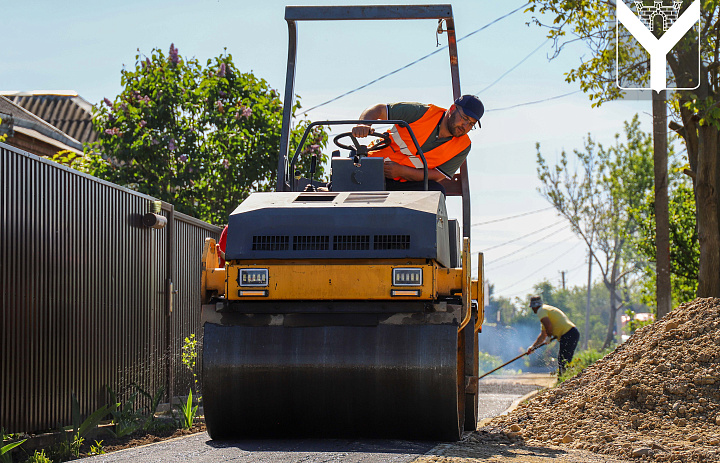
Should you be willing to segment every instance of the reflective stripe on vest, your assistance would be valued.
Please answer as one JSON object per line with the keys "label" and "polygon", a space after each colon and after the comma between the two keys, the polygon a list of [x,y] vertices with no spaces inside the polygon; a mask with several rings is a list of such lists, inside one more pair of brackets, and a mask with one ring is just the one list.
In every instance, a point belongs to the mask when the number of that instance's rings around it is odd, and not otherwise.
{"label": "reflective stripe on vest", "polygon": [[417,156],[410,150],[398,131],[397,126],[393,125],[389,132],[389,134],[392,139],[398,147],[400,152],[402,152],[410,161],[415,168],[423,168],[423,164],[421,159]]}
{"label": "reflective stripe on vest", "polygon": [[[376,151],[371,151],[368,156],[388,158],[399,164],[416,168],[423,168],[422,160],[416,154],[416,149],[411,136],[406,128],[393,125],[388,132],[392,142],[389,147]],[[470,146],[470,139],[466,134],[460,137],[455,137],[429,151],[424,153],[429,169],[433,169],[449,160]],[[420,146],[426,142],[441,120],[446,110],[430,104],[423,117],[409,124]]]}

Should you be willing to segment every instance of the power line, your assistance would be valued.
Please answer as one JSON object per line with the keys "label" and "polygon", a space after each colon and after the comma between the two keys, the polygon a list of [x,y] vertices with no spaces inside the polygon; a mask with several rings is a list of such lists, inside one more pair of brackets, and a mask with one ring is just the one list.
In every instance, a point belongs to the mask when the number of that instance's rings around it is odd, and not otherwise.
{"label": "power line", "polygon": [[[363,85],[324,102],[310,108],[299,115],[305,115],[313,110],[333,102],[367,87],[416,64],[442,51],[449,47],[445,45],[438,48],[432,52],[412,62]],[[530,4],[530,1],[512,11],[494,20],[489,23],[457,40],[459,42],[493,25],[503,19],[519,11]]]}
{"label": "power line", "polygon": [[488,267],[492,267],[493,270],[495,270],[528,258],[551,249],[557,246],[566,242],[567,241],[559,241],[559,242],[522,257],[502,264],[497,266],[493,266],[493,264],[498,261],[494,261],[488,264]]}
{"label": "power line", "polygon": [[557,99],[562,98],[581,92],[583,90],[577,90],[575,91],[556,96],[534,101],[516,104],[514,105],[501,108],[488,109],[486,112],[501,111],[515,108],[530,105],[536,104]]}
{"label": "power line", "polygon": [[[567,276],[572,272],[573,272],[581,267],[586,265],[586,263],[583,263],[578,266],[572,269],[567,271],[566,276]],[[529,287],[520,291],[517,292],[521,293],[525,293],[528,292],[533,289],[535,285],[533,285]],[[569,252],[574,249],[574,247],[567,251]],[[559,244],[563,242],[558,243]]]}
{"label": "power line", "polygon": [[534,230],[527,234],[519,237],[494,246],[489,247],[484,249],[483,252],[485,252],[507,245],[525,238],[536,234],[542,231],[546,230],[564,222],[565,220],[563,219],[541,229]]}
{"label": "power line", "polygon": [[555,262],[576,248],[581,243],[577,243],[569,249],[564,253],[559,255],[556,259],[546,263],[544,266],[523,278],[512,284],[496,292],[499,293],[518,285],[519,284],[543,270],[549,265]]}
{"label": "power line", "polygon": [[527,245],[497,259],[496,259],[491,263],[496,263],[501,260],[516,254],[540,242],[541,242],[557,233],[566,230],[569,226],[569,225],[560,229],[561,230],[554,231]]}
{"label": "power line", "polygon": [[588,264],[584,262],[571,269],[566,271],[568,276],[572,273],[581,268],[587,265]]}
{"label": "power line", "polygon": [[518,67],[538,51],[548,43],[552,39],[547,39],[511,68],[504,73],[493,82],[486,87],[475,94],[477,96],[492,87],[503,79],[507,75]]}
{"label": "power line", "polygon": [[488,221],[472,224],[473,227],[478,226],[499,222],[508,220],[533,214],[548,210],[554,208],[554,205],[549,207],[545,208],[516,215]]}

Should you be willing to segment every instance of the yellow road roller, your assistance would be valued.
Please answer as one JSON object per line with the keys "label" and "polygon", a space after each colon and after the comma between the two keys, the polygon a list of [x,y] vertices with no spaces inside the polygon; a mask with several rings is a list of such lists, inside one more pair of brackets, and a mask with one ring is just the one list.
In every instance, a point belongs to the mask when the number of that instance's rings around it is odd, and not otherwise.
{"label": "yellow road roller", "polygon": [[[475,430],[477,419],[477,337],[483,321],[482,300],[482,253],[478,259],[478,280],[471,279],[469,193],[466,165],[446,186],[447,194],[463,197],[463,226],[448,217],[445,195],[438,191],[384,191],[383,159],[366,156],[379,145],[364,146],[349,133],[336,136],[336,145],[347,149],[331,158],[331,181],[326,188],[317,188],[311,180],[295,174],[308,132],[316,125],[376,124],[380,121],[331,121],[311,123],[292,157],[289,152],[290,112],[293,105],[297,21],[391,19],[437,19],[448,35],[454,96],[460,97],[454,25],[450,5],[406,6],[286,7],[285,16],[291,36],[276,192],[252,193],[229,217],[224,269],[219,267],[214,239],[205,240],[202,279],[203,307],[202,394],[207,429],[212,439],[259,437],[365,437],[441,440],[457,440],[465,430]],[[416,141],[417,152],[423,162],[427,189],[427,164]],[[353,141],[349,146],[337,141],[345,135]],[[404,121],[381,121],[407,126]]]}

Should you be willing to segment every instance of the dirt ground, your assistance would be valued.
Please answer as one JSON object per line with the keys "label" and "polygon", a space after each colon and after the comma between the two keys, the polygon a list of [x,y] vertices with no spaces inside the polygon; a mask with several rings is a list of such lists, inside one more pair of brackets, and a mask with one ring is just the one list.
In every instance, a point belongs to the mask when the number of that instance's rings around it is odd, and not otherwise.
{"label": "dirt ground", "polygon": [[[486,426],[493,418],[480,421],[478,431],[466,434],[460,442],[439,445],[428,454],[418,458],[412,463],[458,463],[483,462],[506,463],[622,463],[629,461],[586,451],[562,448],[555,446],[540,446],[526,444],[522,439],[510,436],[506,433]],[[479,390],[496,389],[511,390],[519,386],[534,385],[538,387],[536,392],[528,394],[514,404],[507,412],[511,411],[546,388],[553,387],[556,382],[556,376],[547,374],[523,374],[521,375],[491,375],[479,383]]]}
{"label": "dirt ground", "polygon": [[452,444],[444,444],[437,447],[427,455],[418,458],[412,463],[459,463],[482,462],[507,463],[624,463],[629,461],[605,455],[600,455],[585,451],[564,449],[554,446],[536,446],[524,444],[522,440],[510,438],[503,432],[494,432],[483,428],[478,431],[467,435],[462,441]]}
{"label": "dirt ground", "polygon": [[[171,433],[164,434],[149,434],[133,436],[118,439],[105,437],[103,440],[104,450],[108,453],[114,452],[120,450],[137,447],[153,443],[185,436],[205,431],[206,429],[204,422],[198,422],[190,429],[178,429]],[[83,448],[83,450],[89,451],[89,444],[87,449]],[[85,452],[82,457],[89,456]]]}

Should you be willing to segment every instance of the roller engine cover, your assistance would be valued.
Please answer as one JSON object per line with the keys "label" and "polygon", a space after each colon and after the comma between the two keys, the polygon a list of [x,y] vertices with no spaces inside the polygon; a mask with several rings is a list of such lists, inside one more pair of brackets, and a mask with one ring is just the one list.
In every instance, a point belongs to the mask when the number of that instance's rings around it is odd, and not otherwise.
{"label": "roller engine cover", "polygon": [[449,227],[444,195],[436,191],[378,191],[374,192],[289,192],[253,193],[230,215],[226,253],[226,260],[362,259],[385,258],[431,259],[446,267],[451,265]]}

